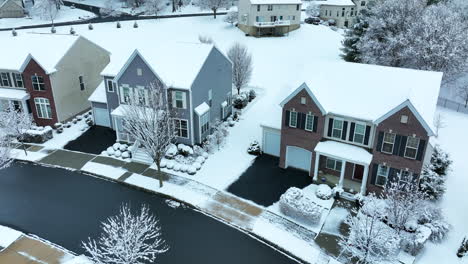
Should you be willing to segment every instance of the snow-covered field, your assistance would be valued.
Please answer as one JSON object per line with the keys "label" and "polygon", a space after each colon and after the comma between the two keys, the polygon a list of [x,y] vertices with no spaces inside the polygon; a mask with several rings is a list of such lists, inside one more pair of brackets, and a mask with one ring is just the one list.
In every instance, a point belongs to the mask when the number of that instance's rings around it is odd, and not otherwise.
{"label": "snow-covered field", "polygon": [[[96,15],[90,12],[84,10],[63,6],[59,12],[56,19],[53,21],[56,23],[62,22],[75,21],[85,19],[89,19],[95,17]],[[23,18],[4,18],[0,19],[0,28],[12,28],[30,25],[34,25],[47,24],[51,23],[51,21],[46,19],[36,18],[31,18],[25,17]]]}

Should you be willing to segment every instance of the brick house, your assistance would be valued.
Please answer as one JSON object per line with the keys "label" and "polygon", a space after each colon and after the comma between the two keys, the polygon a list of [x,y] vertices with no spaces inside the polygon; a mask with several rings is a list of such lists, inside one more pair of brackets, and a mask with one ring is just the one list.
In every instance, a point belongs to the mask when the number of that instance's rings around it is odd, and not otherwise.
{"label": "brick house", "polygon": [[428,140],[434,135],[432,125],[442,77],[441,73],[360,64],[338,63],[331,65],[325,65],[310,75],[311,79],[298,87],[281,102],[281,120],[272,125],[263,125],[263,147],[265,153],[279,156],[279,167],[284,168],[291,167],[306,171],[316,181],[340,186],[347,192],[364,194],[368,191],[378,191],[400,173],[405,181],[418,181],[423,164],[429,160],[432,150]]}
{"label": "brick house", "polygon": [[30,112],[37,125],[44,126],[67,121],[90,108],[90,103],[86,100],[96,88],[101,80],[99,73],[109,62],[109,52],[83,37],[71,35],[39,34],[25,34],[7,39],[1,44],[8,52],[3,53],[0,63],[0,111],[12,105],[17,109]]}

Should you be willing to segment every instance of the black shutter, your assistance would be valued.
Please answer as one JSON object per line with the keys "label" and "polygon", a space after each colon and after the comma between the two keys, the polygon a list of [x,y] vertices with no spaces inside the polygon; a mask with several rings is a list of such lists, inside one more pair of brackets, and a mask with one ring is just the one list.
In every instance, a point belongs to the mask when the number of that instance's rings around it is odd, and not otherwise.
{"label": "black shutter", "polygon": [[376,181],[378,166],[378,164],[374,164],[376,163],[372,164],[372,168],[371,181],[370,183],[374,185],[375,185]]}
{"label": "black shutter", "polygon": [[26,102],[28,113],[32,113],[31,104],[30,106],[30,101],[29,98]]}
{"label": "black shutter", "polygon": [[402,157],[404,157],[405,150],[406,148],[407,136],[401,136],[401,141],[399,147],[399,151],[398,155]]}
{"label": "black shutter", "polygon": [[398,155],[399,154],[400,144],[402,136],[400,135],[396,135],[394,144],[393,153],[391,154],[396,155]]}
{"label": "black shutter", "polygon": [[417,155],[416,159],[419,161],[421,161],[424,157],[424,156],[426,141],[421,139],[419,143],[418,152],[417,150]]}
{"label": "black shutter", "polygon": [[285,112],[286,117],[285,115],[285,126],[289,126],[290,116],[290,112],[291,111],[287,110]]}
{"label": "black shutter", "polygon": [[351,122],[350,127],[349,141],[353,142],[354,136],[355,123],[353,122]]}
{"label": "black shutter", "polygon": [[328,128],[328,132],[327,133],[328,137],[331,137],[332,134],[333,122],[334,119],[333,118],[329,118]]}
{"label": "black shutter", "polygon": [[344,121],[343,124],[342,136],[341,138],[342,140],[346,140],[347,128],[348,122],[346,121]]}
{"label": "black shutter", "polygon": [[384,134],[383,130],[382,132],[381,130],[378,135],[377,147],[376,148],[377,151],[381,151],[382,147],[383,140]]}
{"label": "black shutter", "polygon": [[390,167],[388,176],[387,180],[387,184],[386,182],[387,186],[390,184],[390,183],[395,181],[397,177],[397,171],[399,171],[393,168],[391,168]]}
{"label": "black shutter", "polygon": [[16,74],[13,74],[13,81],[12,86],[17,87],[16,82],[17,84],[17,81]]}
{"label": "black shutter", "polygon": [[413,179],[411,180],[415,183],[418,183],[419,179],[419,175],[415,173],[413,175]]}
{"label": "black shutter", "polygon": [[302,113],[298,113],[298,128],[303,129],[305,129],[306,114]]}
{"label": "black shutter", "polygon": [[7,74],[9,84],[11,84],[8,86],[13,87],[14,87],[13,83],[12,82],[10,74]]}
{"label": "black shutter", "polygon": [[313,132],[317,132],[318,120],[319,117],[317,116],[313,116],[314,120],[313,118]]}
{"label": "black shutter", "polygon": [[364,140],[364,145],[368,145],[369,144],[369,140],[371,128],[371,126],[366,126],[366,128]]}

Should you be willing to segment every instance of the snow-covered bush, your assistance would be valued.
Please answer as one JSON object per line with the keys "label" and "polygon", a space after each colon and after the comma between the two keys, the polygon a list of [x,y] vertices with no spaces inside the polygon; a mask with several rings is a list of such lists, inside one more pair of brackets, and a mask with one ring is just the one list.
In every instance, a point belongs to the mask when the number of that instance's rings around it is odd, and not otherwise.
{"label": "snow-covered bush", "polygon": [[400,243],[403,250],[408,253],[414,256],[415,256],[420,253],[420,251],[424,248],[425,244],[428,240],[431,235],[431,231],[428,227],[424,226],[419,226],[414,233],[410,233],[406,232],[402,234],[401,241]]}
{"label": "snow-covered bush", "polygon": [[[90,22],[88,25],[88,29],[91,30],[93,30],[93,26]],[[85,117],[87,117],[86,115]]]}
{"label": "snow-covered bush", "polygon": [[178,144],[177,147],[177,151],[178,149],[179,153],[185,156],[193,155],[193,149],[189,146],[182,144]]}
{"label": "snow-covered bush", "polygon": [[202,143],[203,148],[206,153],[212,153],[216,150],[215,141],[212,135],[208,135],[206,140]]}
{"label": "snow-covered bush", "polygon": [[52,127],[48,126],[44,128],[38,127],[34,129],[30,129],[23,133],[21,141],[27,143],[43,143],[53,138],[53,132]]}
{"label": "snow-covered bush", "polygon": [[171,144],[168,148],[165,155],[165,158],[170,159],[172,159],[177,155],[178,151],[177,146],[175,144]]}
{"label": "snow-covered bush", "polygon": [[425,194],[426,198],[432,200],[436,200],[440,198],[445,193],[446,189],[445,183],[446,179],[446,175],[441,175],[436,172],[435,171],[434,165],[431,164],[424,167],[421,173],[419,188]]}
{"label": "snow-covered bush", "polygon": [[72,121],[73,124],[75,124],[79,121],[75,118],[73,118]]}
{"label": "snow-covered bush", "polygon": [[188,168],[188,165],[184,164],[181,164],[180,171],[183,172],[187,172]]}
{"label": "snow-covered bush", "polygon": [[180,171],[182,166],[180,163],[176,162],[175,161],[174,167],[172,169],[175,171]]}
{"label": "snow-covered bush", "polygon": [[202,156],[205,152],[203,148],[201,146],[195,145],[193,148],[193,152],[195,156]]}
{"label": "snow-covered bush", "polygon": [[316,3],[315,4],[315,0],[314,2],[310,2],[306,9],[306,14],[310,17],[318,17],[320,13],[320,5]]}
{"label": "snow-covered bush", "polygon": [[119,146],[119,150],[123,152],[127,150],[128,146],[126,144],[122,144]]}
{"label": "snow-covered bush", "polygon": [[114,143],[113,146],[112,146],[115,151],[118,150],[119,150],[121,144],[119,143]]}
{"label": "snow-covered bush", "polygon": [[137,21],[135,21],[133,26],[134,28],[138,28],[138,24]]}
{"label": "snow-covered bush", "polygon": [[70,34],[73,35],[76,33],[76,32],[72,26],[70,29]]}
{"label": "snow-covered bush", "polygon": [[457,255],[460,259],[461,258],[467,255],[468,253],[468,241],[465,236],[458,250],[457,251]]}
{"label": "snow-covered bush", "polygon": [[194,162],[191,167],[195,168],[196,170],[200,170],[201,168],[201,164],[198,162]]}
{"label": "snow-covered bush", "polygon": [[249,102],[250,102],[254,99],[256,98],[256,94],[255,90],[251,89],[249,92]]}
{"label": "snow-covered bush", "polygon": [[237,23],[238,19],[238,12],[236,11],[229,11],[225,17],[224,21],[231,24],[231,25],[235,25],[233,24]]}
{"label": "snow-covered bush", "polygon": [[317,188],[315,193],[317,197],[323,200],[329,200],[332,196],[332,190],[328,185],[324,184],[320,184]]}
{"label": "snow-covered bush", "polygon": [[449,154],[445,152],[441,149],[439,145],[436,145],[434,148],[433,154],[432,154],[430,163],[433,167],[433,169],[437,174],[442,175],[446,175],[449,168],[452,163],[452,161],[450,158]]}
{"label": "snow-covered bush", "polygon": [[202,164],[205,162],[205,157],[204,156],[200,156],[196,158],[196,162]]}
{"label": "snow-covered bush", "polygon": [[83,116],[81,115],[77,115],[76,118],[79,122],[80,121],[83,119]]}
{"label": "snow-covered bush", "polygon": [[120,150],[116,150],[114,154],[114,156],[118,158],[121,157],[122,153]]}
{"label": "snow-covered bush", "polygon": [[242,94],[236,95],[234,96],[233,105],[234,108],[238,109],[242,109],[247,106],[248,102],[249,102],[248,97],[245,93],[240,93]]}
{"label": "snow-covered bush", "polygon": [[441,241],[446,235],[450,229],[450,225],[445,219],[442,211],[440,207],[436,204],[430,201],[425,201],[421,206],[420,212],[418,220],[418,224],[428,227],[431,231],[430,241]]}
{"label": "snow-covered bush", "polygon": [[66,122],[63,126],[66,128],[70,128],[72,124],[70,123],[72,122]]}
{"label": "snow-covered bush", "polygon": [[94,123],[92,119],[91,118],[87,118],[89,119],[86,119],[86,124],[91,127],[91,125],[92,127]]}
{"label": "snow-covered bush", "polygon": [[58,129],[63,127],[63,124],[59,122],[57,123],[55,123],[54,126],[55,129]]}
{"label": "snow-covered bush", "polygon": [[199,35],[198,38],[200,42],[201,43],[208,44],[212,44],[214,43],[213,39],[209,36],[201,35]]}
{"label": "snow-covered bush", "polygon": [[108,147],[107,150],[107,154],[111,156],[115,154],[115,151],[113,147]]}
{"label": "snow-covered bush", "polygon": [[197,169],[193,166],[189,166],[187,170],[187,173],[190,175],[194,175],[197,171]]}
{"label": "snow-covered bush", "polygon": [[342,187],[336,186],[335,186],[332,190],[334,196],[338,196],[343,195],[341,194],[345,191],[344,190]]}
{"label": "snow-covered bush", "polygon": [[322,208],[314,203],[308,198],[304,196],[302,190],[295,187],[291,187],[280,198],[279,205],[280,211],[284,214],[306,224],[316,224],[320,220],[322,212]]}
{"label": "snow-covered bush", "polygon": [[253,155],[258,156],[262,154],[261,148],[258,142],[256,141],[255,141],[251,143],[247,151],[249,154]]}
{"label": "snow-covered bush", "polygon": [[166,164],[166,167],[169,169],[173,169],[174,167],[175,162],[172,160],[168,160]]}
{"label": "snow-covered bush", "polygon": [[116,25],[116,28],[121,28],[121,25],[119,21],[118,21]]}
{"label": "snow-covered bush", "polygon": [[15,37],[18,35],[17,31],[13,28],[12,32],[12,36]]}
{"label": "snow-covered bush", "polygon": [[232,127],[235,125],[235,122],[232,117],[229,117],[225,120],[227,121],[229,126]]}
{"label": "snow-covered bush", "polygon": [[125,151],[121,153],[123,154],[120,156],[124,159],[130,158],[130,154],[129,151]]}

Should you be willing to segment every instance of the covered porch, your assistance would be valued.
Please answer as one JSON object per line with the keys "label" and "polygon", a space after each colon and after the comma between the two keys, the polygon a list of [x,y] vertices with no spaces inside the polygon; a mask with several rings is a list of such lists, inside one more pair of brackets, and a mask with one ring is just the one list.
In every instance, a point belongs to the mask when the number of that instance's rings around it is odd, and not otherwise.
{"label": "covered porch", "polygon": [[6,110],[8,108],[12,107],[16,110],[24,111],[28,113],[30,113],[29,108],[28,101],[30,98],[29,94],[27,93],[25,89],[4,88],[0,88],[0,111]]}
{"label": "covered porch", "polygon": [[314,150],[316,154],[315,158],[313,180],[316,182],[320,182],[325,183],[333,187],[337,186],[342,188],[345,192],[364,195],[366,194],[366,190],[369,171],[369,166],[372,160],[372,154],[371,154],[363,148],[330,140],[328,141],[318,143]]}

